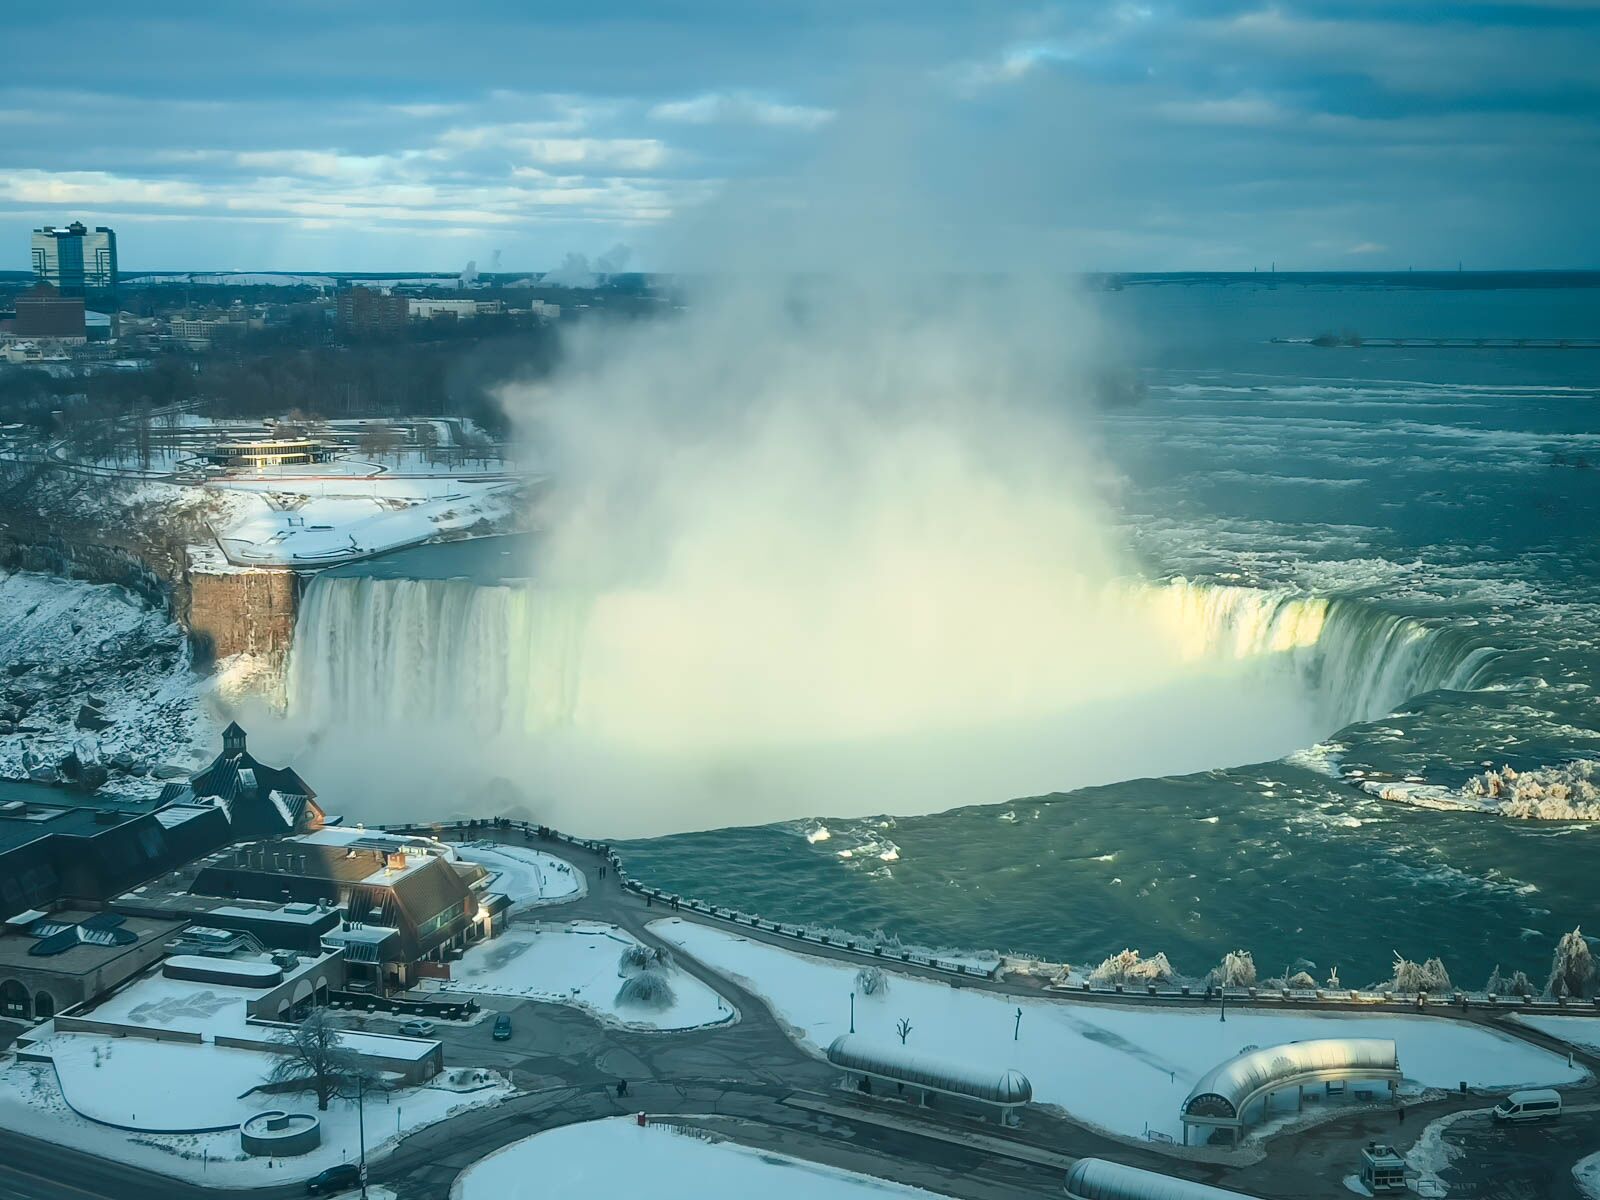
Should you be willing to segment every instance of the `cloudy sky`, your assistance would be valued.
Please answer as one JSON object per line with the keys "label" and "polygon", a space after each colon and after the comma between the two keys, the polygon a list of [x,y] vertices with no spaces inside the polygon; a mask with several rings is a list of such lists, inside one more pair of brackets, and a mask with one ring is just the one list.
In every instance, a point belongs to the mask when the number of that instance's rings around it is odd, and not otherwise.
{"label": "cloudy sky", "polygon": [[267,5],[90,1],[8,10],[0,60],[0,269],[25,269],[29,227],[76,218],[117,228],[124,269],[459,269],[551,269],[570,251],[597,257],[621,242],[642,270],[714,266],[693,230],[728,216],[813,208],[849,213],[854,238],[892,240],[907,220],[917,221],[952,267],[1046,263],[1097,269],[1176,269],[1468,267],[1600,267],[1600,3],[1595,0],[1310,0],[1276,3],[1186,0],[1009,5],[996,0],[667,0],[560,4],[521,0],[277,0]]}

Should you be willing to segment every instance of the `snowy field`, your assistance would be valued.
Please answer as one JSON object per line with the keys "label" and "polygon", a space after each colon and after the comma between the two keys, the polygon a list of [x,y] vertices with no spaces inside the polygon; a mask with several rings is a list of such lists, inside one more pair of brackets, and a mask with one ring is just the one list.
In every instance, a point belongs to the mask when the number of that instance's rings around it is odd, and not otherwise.
{"label": "snowy field", "polygon": [[58,1035],[34,1047],[52,1058],[64,1097],[74,1110],[94,1121],[149,1132],[187,1132],[234,1127],[262,1108],[261,1097],[246,1095],[264,1082],[277,1057],[267,1052],[220,1047],[210,1043],[192,1044],[71,1033]]}
{"label": "snowy field", "polygon": [[491,843],[464,843],[457,848],[458,858],[476,863],[497,874],[488,886],[488,890],[504,894],[509,898],[513,911],[549,903],[573,900],[586,894],[586,882],[582,873],[566,861],[535,849]]}
{"label": "snowy field", "polygon": [[273,478],[212,485],[239,494],[230,523],[216,529],[217,539],[230,561],[242,565],[276,566],[326,564],[420,543],[440,533],[460,531],[486,521],[495,522],[509,515],[517,482],[471,483],[453,479],[318,481]]}
{"label": "snowy field", "polygon": [[1582,1016],[1513,1014],[1511,1019],[1541,1033],[1593,1053],[1600,1053],[1600,1016]]}
{"label": "snowy field", "polygon": [[766,1200],[846,1200],[868,1196],[931,1197],[934,1193],[862,1175],[723,1142],[712,1142],[662,1126],[639,1127],[630,1118],[612,1118],[564,1126],[519,1141],[474,1164],[457,1180],[450,1200],[529,1200],[551,1196],[635,1193],[656,1200],[715,1200],[758,1196]]}
{"label": "snowy field", "polygon": [[1201,1074],[1247,1047],[1333,1037],[1394,1038],[1408,1091],[1454,1087],[1463,1079],[1472,1087],[1504,1088],[1574,1083],[1587,1077],[1582,1068],[1569,1068],[1563,1058],[1496,1032],[1443,1019],[1389,1014],[1267,1013],[1230,1007],[1225,1024],[1216,1013],[1017,998],[885,972],[888,988],[873,995],[860,994],[854,965],[801,955],[672,917],[651,924],[651,931],[767,999],[795,1037],[818,1053],[849,1027],[851,991],[856,991],[856,1031],[887,1042],[895,1041],[894,1025],[903,1017],[912,1021],[909,1047],[1000,1069],[1015,1067],[1030,1077],[1037,1101],[1062,1108],[1081,1121],[1133,1138],[1151,1131],[1182,1137],[1179,1107]]}
{"label": "snowy field", "polygon": [[582,1008],[604,1022],[653,1031],[683,1030],[736,1021],[737,1011],[698,979],[674,967],[664,972],[674,998],[666,1008],[650,1008],[618,1001],[618,992],[625,978],[618,962],[624,950],[639,943],[615,926],[585,922],[514,927],[496,939],[472,945],[454,968],[454,979],[434,986],[451,992],[503,995],[567,1004]]}
{"label": "snowy field", "polygon": [[[322,1114],[323,1144],[310,1154],[276,1160],[243,1156],[237,1129],[197,1134],[128,1133],[87,1119],[74,1112],[58,1087],[53,1067],[47,1063],[13,1062],[0,1072],[0,1125],[28,1136],[216,1188],[255,1188],[290,1183],[357,1156],[359,1132],[355,1102],[335,1099]],[[367,1098],[365,1124],[369,1162],[391,1151],[403,1135],[470,1108],[493,1105],[513,1094],[511,1086],[494,1073],[447,1071],[430,1085]],[[266,1109],[316,1112],[314,1094],[266,1095],[258,1093],[237,1106],[248,1115]],[[155,1102],[167,1084],[146,1079],[138,1087]],[[268,1057],[248,1051],[227,1052],[205,1045],[205,1053],[233,1053],[260,1060]],[[124,1039],[117,1044],[112,1057],[123,1054],[134,1039]]]}

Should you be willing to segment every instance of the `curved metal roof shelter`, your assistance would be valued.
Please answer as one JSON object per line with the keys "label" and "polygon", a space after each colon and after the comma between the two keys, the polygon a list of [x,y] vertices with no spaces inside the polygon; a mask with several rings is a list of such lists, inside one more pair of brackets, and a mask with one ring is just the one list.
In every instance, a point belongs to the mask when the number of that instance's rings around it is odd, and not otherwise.
{"label": "curved metal roof shelter", "polygon": [[833,1040],[826,1053],[829,1062],[844,1069],[905,1083],[931,1090],[1006,1106],[1027,1104],[1032,1100],[1032,1087],[1026,1076],[1014,1069],[997,1069],[944,1059],[895,1045],[869,1042],[858,1034],[844,1034]]}
{"label": "curved metal roof shelter", "polygon": [[1071,1200],[1241,1200],[1246,1194],[1152,1172],[1101,1159],[1085,1158],[1075,1163],[1066,1175],[1066,1191]]}
{"label": "curved metal roof shelter", "polygon": [[1238,1126],[1248,1105],[1261,1096],[1276,1090],[1310,1083],[1362,1079],[1384,1079],[1398,1082],[1401,1078],[1395,1041],[1387,1039],[1338,1038],[1297,1042],[1249,1050],[1213,1068],[1197,1082],[1181,1108],[1184,1124]]}

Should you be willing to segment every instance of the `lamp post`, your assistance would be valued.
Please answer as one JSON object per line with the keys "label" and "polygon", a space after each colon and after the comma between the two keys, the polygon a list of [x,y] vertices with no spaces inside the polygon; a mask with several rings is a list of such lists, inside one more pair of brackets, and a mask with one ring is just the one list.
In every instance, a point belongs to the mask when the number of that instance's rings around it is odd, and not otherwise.
{"label": "lamp post", "polygon": [[367,1200],[367,1170],[365,1160],[364,1113],[365,1074],[357,1072],[358,1100],[359,1177],[361,1200]]}
{"label": "lamp post", "polygon": [[1020,1041],[1020,1021],[1022,1014],[1022,1010],[1019,1005],[1016,1010],[1015,1016],[1014,1041]]}
{"label": "lamp post", "polygon": [[853,1034],[855,1031],[855,1021],[854,1017],[855,1001],[855,992],[851,990],[850,997],[850,1021],[849,1032]]}
{"label": "lamp post", "polygon": [[1225,987],[1219,989],[1219,995],[1221,1003],[1220,1014],[1220,1021],[1225,1023],[1226,1017],[1226,996]]}

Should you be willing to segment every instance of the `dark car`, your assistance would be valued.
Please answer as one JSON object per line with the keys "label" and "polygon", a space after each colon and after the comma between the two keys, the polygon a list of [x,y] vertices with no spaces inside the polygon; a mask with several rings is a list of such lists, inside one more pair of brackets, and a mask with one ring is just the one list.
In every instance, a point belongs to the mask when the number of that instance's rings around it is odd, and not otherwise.
{"label": "dark car", "polygon": [[310,1195],[334,1194],[357,1186],[360,1181],[360,1171],[355,1163],[344,1163],[329,1168],[310,1178],[306,1184],[306,1192]]}
{"label": "dark car", "polygon": [[493,1040],[509,1040],[512,1036],[513,1029],[510,1017],[504,1013],[496,1017],[493,1027]]}

